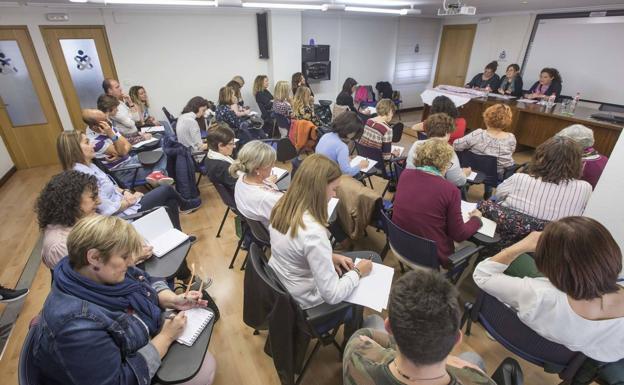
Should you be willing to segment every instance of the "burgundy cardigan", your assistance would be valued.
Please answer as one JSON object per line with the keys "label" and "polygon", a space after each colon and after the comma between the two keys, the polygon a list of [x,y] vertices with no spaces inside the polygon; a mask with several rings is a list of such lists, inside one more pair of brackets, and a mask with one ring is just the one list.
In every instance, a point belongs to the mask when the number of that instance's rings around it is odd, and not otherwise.
{"label": "burgundy cardigan", "polygon": [[418,170],[406,169],[402,173],[396,189],[393,212],[392,221],[403,229],[413,234],[436,242],[438,255],[441,265],[446,266],[448,262],[448,256],[454,253],[455,249],[453,241],[460,242],[466,240],[476,233],[481,225],[479,218],[472,218],[464,224],[461,211],[461,197],[459,189],[454,185],[441,177]]}

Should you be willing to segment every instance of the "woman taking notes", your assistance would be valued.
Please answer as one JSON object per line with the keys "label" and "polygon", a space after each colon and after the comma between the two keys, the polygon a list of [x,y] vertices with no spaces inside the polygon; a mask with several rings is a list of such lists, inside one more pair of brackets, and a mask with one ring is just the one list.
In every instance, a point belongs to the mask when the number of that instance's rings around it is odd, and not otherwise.
{"label": "woman taking notes", "polygon": [[525,98],[532,99],[538,99],[542,100],[547,99],[552,95],[555,95],[556,99],[560,97],[562,89],[562,79],[557,69],[553,68],[544,68],[540,73],[540,77],[538,81],[534,83],[530,89],[528,94],[525,94]]}
{"label": "woman taking notes", "polygon": [[[70,233],[67,240],[68,256],[62,259],[54,270],[53,286],[41,313],[41,318],[34,330],[37,349],[33,350],[34,362],[41,376],[41,384],[149,384],[172,344],[183,332],[187,320],[184,310],[208,305],[199,290],[177,295],[169,289],[164,281],[154,279],[138,268],[133,267],[133,257],[142,253],[142,239],[131,224],[119,218],[93,215],[80,220]],[[191,382],[211,385],[217,365],[212,355],[207,352],[202,366]],[[166,308],[180,311],[171,318],[162,318],[162,311]]]}
{"label": "woman taking notes", "polygon": [[335,191],[339,184],[339,179],[342,174],[338,166],[326,157],[318,154],[313,154],[305,159],[297,171],[287,192],[272,211],[269,230],[271,241],[271,257],[269,264],[279,279],[296,301],[305,309],[313,307],[323,303],[336,304],[347,298],[358,284],[360,278],[369,274],[373,264],[367,259],[360,261],[356,266],[351,258],[333,253],[326,227],[328,223],[328,200],[335,196]]}
{"label": "woman taking notes", "polygon": [[478,74],[465,86],[468,88],[483,90],[487,89],[492,90],[498,90],[500,82],[500,77],[495,73],[497,69],[498,65],[497,61],[493,61],[486,65],[483,73]]}
{"label": "woman taking notes", "polygon": [[506,73],[501,80],[500,85],[498,89],[498,93],[502,95],[507,95],[517,97],[521,97],[522,95],[523,82],[522,78],[519,73],[520,67],[516,64],[512,64],[507,67]]}

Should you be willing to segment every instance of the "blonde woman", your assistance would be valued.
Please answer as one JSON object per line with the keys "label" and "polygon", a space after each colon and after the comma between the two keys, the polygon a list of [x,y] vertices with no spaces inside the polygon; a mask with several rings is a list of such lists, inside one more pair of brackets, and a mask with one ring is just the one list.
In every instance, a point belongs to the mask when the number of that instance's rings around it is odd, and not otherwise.
{"label": "blonde woman", "polygon": [[261,222],[268,228],[271,211],[282,195],[275,184],[277,177],[271,173],[276,160],[276,154],[272,146],[257,140],[246,143],[239,152],[237,158],[229,167],[230,174],[238,179],[235,186],[234,193],[237,208],[240,213],[247,218]]}
{"label": "blonde woman", "polygon": [[276,113],[288,117],[293,117],[293,111],[291,106],[291,102],[292,96],[289,82],[285,81],[278,81],[275,87],[274,94],[274,98],[272,110]]}
{"label": "blonde woman", "polygon": [[253,90],[253,94],[261,112],[262,117],[265,121],[269,119],[273,104],[273,96],[268,89],[269,87],[269,80],[268,76],[264,75],[258,75],[254,81]]}
{"label": "blonde woman", "polygon": [[314,110],[313,99],[311,91],[308,87],[304,86],[299,86],[295,94],[293,101],[293,111],[295,119],[302,120],[307,120],[313,123],[317,127],[321,125],[320,119],[316,116]]}
{"label": "blonde woman", "polygon": [[143,126],[158,125],[157,119],[149,114],[149,100],[146,92],[143,86],[138,85],[136,86],[132,86],[129,91],[129,97],[133,102],[136,107],[138,115],[139,120],[137,123],[138,126]]}
{"label": "blonde woman", "polygon": [[366,259],[355,265],[351,257],[333,254],[331,244],[327,234],[328,214],[327,206],[330,198],[334,197],[342,173],[338,165],[323,155],[313,154],[305,159],[297,171],[288,190],[284,196],[276,205],[271,214],[269,231],[271,240],[271,257],[269,264],[285,287],[297,302],[305,309],[313,307],[325,302],[331,304],[339,303],[349,296],[358,284],[360,278],[369,274],[372,268],[371,259]]}
{"label": "blonde woman", "polygon": [[384,159],[389,159],[393,156],[399,156],[399,150],[392,151],[392,146],[393,130],[388,124],[393,118],[396,110],[396,106],[392,100],[388,99],[382,99],[376,104],[377,113],[376,117],[368,119],[365,124],[363,133],[359,142],[361,145],[381,150]]}

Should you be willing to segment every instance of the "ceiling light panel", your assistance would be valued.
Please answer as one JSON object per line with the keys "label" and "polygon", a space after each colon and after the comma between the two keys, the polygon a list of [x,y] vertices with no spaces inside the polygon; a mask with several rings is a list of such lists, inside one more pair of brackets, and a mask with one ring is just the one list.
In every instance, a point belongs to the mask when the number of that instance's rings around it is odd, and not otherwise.
{"label": "ceiling light panel", "polygon": [[260,8],[283,9],[306,10],[322,10],[323,6],[321,5],[304,4],[290,3],[266,3],[248,2],[244,2],[241,6],[248,8]]}
{"label": "ceiling light panel", "polygon": [[417,4],[417,1],[394,0],[335,0],[336,3],[339,3],[353,5],[359,5],[377,7],[388,7],[405,6],[409,6]]}

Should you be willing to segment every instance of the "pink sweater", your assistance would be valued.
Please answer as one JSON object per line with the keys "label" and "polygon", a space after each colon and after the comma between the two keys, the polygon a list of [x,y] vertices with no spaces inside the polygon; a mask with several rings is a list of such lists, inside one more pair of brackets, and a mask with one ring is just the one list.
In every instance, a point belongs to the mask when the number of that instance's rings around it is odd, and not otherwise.
{"label": "pink sweater", "polygon": [[67,238],[72,228],[59,225],[49,225],[44,229],[43,234],[42,256],[44,264],[52,270],[60,260],[67,255],[67,246],[66,244]]}

